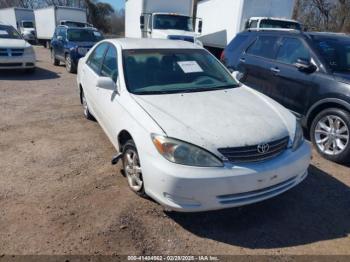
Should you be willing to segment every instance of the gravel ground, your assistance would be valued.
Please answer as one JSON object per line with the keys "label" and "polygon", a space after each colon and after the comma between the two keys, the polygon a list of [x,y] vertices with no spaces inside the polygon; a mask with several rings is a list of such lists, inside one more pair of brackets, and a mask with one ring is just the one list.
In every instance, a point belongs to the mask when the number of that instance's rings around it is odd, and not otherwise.
{"label": "gravel ground", "polygon": [[114,149],[97,123],[84,120],[75,81],[76,76],[66,73],[64,66],[55,67],[50,64],[48,50],[36,46],[39,68],[34,75],[17,72],[0,72],[0,254],[153,254],[264,254],[268,255],[285,254],[350,254],[350,168],[331,163],[321,158],[315,153],[307,180],[296,188],[276,198],[249,206],[216,212],[193,214],[183,214],[164,211],[162,207],[150,200],[139,198],[128,189],[126,180],[122,177],[119,166],[111,166],[110,162]]}

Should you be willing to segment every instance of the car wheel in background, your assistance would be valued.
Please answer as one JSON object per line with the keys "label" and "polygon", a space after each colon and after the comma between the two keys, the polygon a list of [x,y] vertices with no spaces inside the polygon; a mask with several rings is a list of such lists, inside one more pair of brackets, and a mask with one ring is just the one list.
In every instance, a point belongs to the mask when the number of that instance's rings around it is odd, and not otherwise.
{"label": "car wheel in background", "polygon": [[138,153],[135,144],[132,139],[126,142],[126,143],[123,147],[123,157],[122,161],[124,172],[125,175],[128,181],[128,184],[131,190],[137,194],[142,197],[146,197],[146,195],[144,189],[144,184],[143,180],[141,167]]}
{"label": "car wheel in background", "polygon": [[59,66],[60,65],[60,61],[56,58],[55,52],[52,48],[51,51],[51,63],[56,66]]}
{"label": "car wheel in background", "polygon": [[323,157],[329,160],[340,163],[345,164],[350,162],[350,113],[342,109],[335,108],[331,108],[323,111],[318,114],[313,121],[311,126],[310,135],[311,139],[317,150]]}
{"label": "car wheel in background", "polygon": [[84,94],[84,91],[81,91],[81,101],[83,106],[84,114],[84,115],[86,119],[94,121],[95,119],[94,117],[90,112],[87,101]]}
{"label": "car wheel in background", "polygon": [[72,60],[70,55],[68,53],[65,58],[65,64],[67,72],[71,73],[75,73],[76,72],[76,68],[74,62]]}

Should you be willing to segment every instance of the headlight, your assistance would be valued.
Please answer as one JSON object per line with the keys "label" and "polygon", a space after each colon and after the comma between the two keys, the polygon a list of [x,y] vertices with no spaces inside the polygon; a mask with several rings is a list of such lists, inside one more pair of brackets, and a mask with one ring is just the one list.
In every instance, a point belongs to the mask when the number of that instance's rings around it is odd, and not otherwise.
{"label": "headlight", "polygon": [[292,151],[295,151],[300,147],[304,140],[303,131],[303,130],[298,120],[296,124],[296,129],[294,138],[292,147]]}
{"label": "headlight", "polygon": [[32,46],[30,46],[24,49],[24,55],[33,55],[34,54],[34,50]]}
{"label": "headlight", "polygon": [[206,150],[190,144],[183,142],[179,140],[161,136],[156,135],[152,135],[152,140],[159,153],[164,157],[171,162],[183,165],[191,166],[204,167],[222,167],[223,163],[215,156]]}

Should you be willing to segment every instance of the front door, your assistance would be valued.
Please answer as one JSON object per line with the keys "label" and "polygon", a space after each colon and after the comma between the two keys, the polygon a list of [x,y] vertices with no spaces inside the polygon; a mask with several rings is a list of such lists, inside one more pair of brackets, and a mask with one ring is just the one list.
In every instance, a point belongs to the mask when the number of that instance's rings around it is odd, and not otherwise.
{"label": "front door", "polygon": [[298,59],[305,61],[312,61],[311,55],[307,46],[303,41],[297,38],[289,37],[285,37],[282,41],[276,56],[276,61],[274,65],[276,81],[276,85],[274,86],[270,96],[277,101],[292,111],[298,114],[303,115],[308,106],[309,98],[311,93],[314,88],[314,81],[315,73],[305,72],[299,70],[295,65]]}

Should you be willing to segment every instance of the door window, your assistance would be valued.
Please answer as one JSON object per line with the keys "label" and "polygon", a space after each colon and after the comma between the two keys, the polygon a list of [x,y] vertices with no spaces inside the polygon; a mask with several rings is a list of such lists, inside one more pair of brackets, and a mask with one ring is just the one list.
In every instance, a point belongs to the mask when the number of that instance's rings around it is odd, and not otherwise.
{"label": "door window", "polygon": [[236,37],[229,45],[227,49],[229,51],[234,51],[238,50],[239,46],[240,48],[242,44],[243,45],[248,38],[248,35],[240,35]]}
{"label": "door window", "polygon": [[118,76],[118,72],[117,55],[117,51],[114,46],[109,46],[108,52],[107,50],[102,66],[101,71],[101,76],[109,77],[113,79],[116,83]]}
{"label": "door window", "polygon": [[105,53],[108,46],[106,43],[103,43],[96,47],[96,48],[93,52],[88,59],[87,63],[91,69],[97,73],[99,75]]}
{"label": "door window", "polygon": [[278,37],[272,36],[259,36],[255,42],[246,50],[247,54],[249,54],[262,57],[271,59],[274,57],[276,44],[278,39]]}
{"label": "door window", "polygon": [[277,54],[276,60],[283,63],[292,64],[296,63],[298,59],[301,59],[306,61],[310,61],[311,58],[308,50],[303,43],[303,42],[296,38],[284,38]]}

